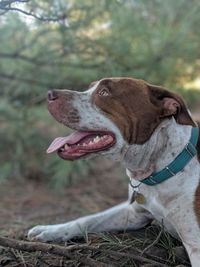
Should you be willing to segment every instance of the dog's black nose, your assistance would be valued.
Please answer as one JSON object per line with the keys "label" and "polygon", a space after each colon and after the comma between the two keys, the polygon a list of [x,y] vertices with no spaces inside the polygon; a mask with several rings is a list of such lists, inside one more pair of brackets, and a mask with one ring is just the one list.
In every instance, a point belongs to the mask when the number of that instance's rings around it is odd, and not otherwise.
{"label": "dog's black nose", "polygon": [[48,96],[48,100],[52,101],[57,99],[58,98],[58,94],[57,90],[49,90],[47,96]]}

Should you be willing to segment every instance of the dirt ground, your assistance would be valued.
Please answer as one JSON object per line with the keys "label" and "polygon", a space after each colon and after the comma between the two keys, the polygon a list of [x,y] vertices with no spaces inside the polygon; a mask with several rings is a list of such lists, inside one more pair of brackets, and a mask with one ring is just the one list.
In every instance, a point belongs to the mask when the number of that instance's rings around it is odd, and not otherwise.
{"label": "dirt ground", "polygon": [[67,221],[83,215],[96,212],[112,206],[122,201],[126,200],[128,179],[122,173],[121,169],[115,168],[112,163],[109,166],[107,165],[104,171],[98,168],[98,163],[96,168],[91,170],[89,174],[90,177],[82,180],[79,183],[67,188],[56,190],[52,188],[46,183],[35,181],[11,181],[0,185],[0,233],[14,237],[19,236],[19,231],[22,234],[26,234],[27,229],[36,224],[59,223]]}
{"label": "dirt ground", "polygon": [[[56,191],[49,187],[46,182],[26,181],[17,182],[11,181],[0,185],[0,236],[5,236],[22,240],[26,240],[26,235],[29,228],[38,224],[47,224],[62,223],[81,216],[99,211],[110,207],[127,199],[127,192],[128,180],[125,175],[123,170],[119,168],[117,164],[109,163],[106,161],[101,161],[89,173],[90,177],[80,181],[78,184]],[[122,266],[126,267],[131,266],[166,266],[190,266],[184,249],[180,243],[173,239],[158,226],[149,226],[143,230],[128,233],[95,235],[90,235],[88,240],[73,240],[71,243],[59,245],[65,246],[74,245],[87,245],[87,252],[85,248],[78,249],[70,255],[74,256],[74,260],[63,256],[57,256],[42,252],[30,253],[14,249],[4,248],[0,248],[0,267],[59,266],[104,266]],[[93,260],[93,263],[85,263],[82,259]]]}

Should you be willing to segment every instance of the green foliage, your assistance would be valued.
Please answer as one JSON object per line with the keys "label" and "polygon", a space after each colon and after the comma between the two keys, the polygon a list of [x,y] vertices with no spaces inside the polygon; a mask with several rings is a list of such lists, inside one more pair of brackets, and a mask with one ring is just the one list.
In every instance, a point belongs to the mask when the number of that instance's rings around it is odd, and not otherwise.
{"label": "green foliage", "polygon": [[[200,4],[198,0],[189,1],[185,0],[175,1],[171,0],[165,1],[153,0],[149,1],[123,0],[104,0],[96,2],[89,0],[61,0],[57,1],[31,0],[24,3],[13,4],[9,7],[17,7],[18,11],[12,11],[0,12],[0,34],[1,38],[0,47],[0,136],[1,140],[0,149],[1,179],[8,177],[48,177],[59,177],[58,182],[53,178],[54,184],[64,183],[68,184],[74,177],[75,169],[78,174],[87,176],[88,166],[85,162],[70,163],[62,161],[54,157],[50,158],[45,155],[44,151],[51,139],[57,134],[66,134],[66,129],[50,130],[53,125],[57,125],[50,117],[47,112],[44,103],[46,92],[49,88],[68,88],[82,90],[86,88],[90,82],[107,76],[131,76],[144,79],[150,82],[164,85],[184,95],[188,100],[190,105],[194,103],[199,104],[199,91],[183,90],[184,85],[198,78],[200,65],[199,60],[199,45],[200,41],[199,28],[200,24],[199,20]],[[26,15],[20,11],[26,11]]]}
{"label": "green foliage", "polygon": [[1,166],[3,166],[4,170],[1,175],[0,179],[4,179],[11,176],[18,178],[25,175],[29,176],[39,175],[42,170],[40,170],[40,162],[41,164],[43,159],[42,154],[42,148],[44,144],[46,138],[45,133],[41,131],[38,127],[33,127],[35,121],[33,116],[29,114],[30,110],[23,109],[20,107],[16,107],[4,99],[0,102],[1,120],[0,138],[4,141],[0,143],[0,148],[2,152],[0,155]]}
{"label": "green foliage", "polygon": [[200,92],[199,90],[191,89],[176,88],[175,91],[176,92],[182,96],[187,102],[188,107],[191,109],[191,110],[199,107],[200,99]]}
{"label": "green foliage", "polygon": [[92,163],[93,162],[84,160],[73,162],[74,163],[67,161],[62,161],[57,157],[53,157],[48,161],[47,166],[47,168],[46,168],[51,175],[50,184],[56,189],[58,189],[63,186],[69,186],[74,184],[84,178],[87,178],[90,167],[91,165],[92,167]]}

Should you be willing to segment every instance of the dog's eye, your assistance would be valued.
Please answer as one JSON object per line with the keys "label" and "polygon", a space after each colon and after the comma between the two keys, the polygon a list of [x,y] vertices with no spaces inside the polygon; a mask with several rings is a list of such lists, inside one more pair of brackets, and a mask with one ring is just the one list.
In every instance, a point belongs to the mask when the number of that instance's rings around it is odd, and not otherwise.
{"label": "dog's eye", "polygon": [[107,88],[104,88],[102,89],[98,92],[99,97],[100,96],[109,96],[110,94],[110,93]]}

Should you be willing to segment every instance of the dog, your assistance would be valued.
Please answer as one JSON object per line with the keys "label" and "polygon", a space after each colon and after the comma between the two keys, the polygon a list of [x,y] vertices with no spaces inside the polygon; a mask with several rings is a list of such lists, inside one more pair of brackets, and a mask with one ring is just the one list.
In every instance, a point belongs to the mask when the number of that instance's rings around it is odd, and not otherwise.
{"label": "dog", "polygon": [[[47,150],[48,154],[55,152],[64,160],[75,160],[81,158],[91,157],[95,155],[102,155],[122,163],[130,180],[128,201],[101,212],[74,220],[63,224],[40,226],[36,226],[28,232],[28,238],[45,242],[59,240],[66,241],[77,236],[81,236],[85,233],[95,233],[107,231],[134,230],[144,227],[154,219],[162,223],[167,230],[174,236],[181,239],[186,249],[193,267],[200,267],[200,139],[198,135],[199,126],[193,119],[182,98],[176,94],[162,87],[153,85],[141,80],[123,77],[105,78],[92,83],[86,91],[81,92],[66,90],[53,90],[48,92],[48,108],[53,117],[59,122],[75,130],[70,136],[56,138]],[[177,171],[171,168],[171,164],[182,165]],[[189,149],[187,144],[191,142],[192,134],[196,138]],[[161,175],[158,182],[156,174]],[[185,157],[189,160],[183,164]],[[192,133],[194,128],[196,133]]]}

